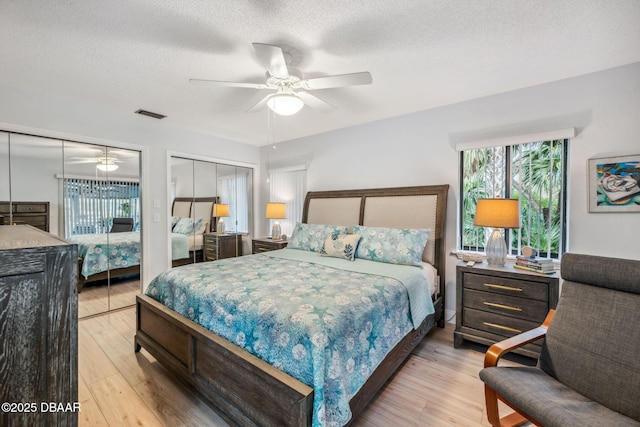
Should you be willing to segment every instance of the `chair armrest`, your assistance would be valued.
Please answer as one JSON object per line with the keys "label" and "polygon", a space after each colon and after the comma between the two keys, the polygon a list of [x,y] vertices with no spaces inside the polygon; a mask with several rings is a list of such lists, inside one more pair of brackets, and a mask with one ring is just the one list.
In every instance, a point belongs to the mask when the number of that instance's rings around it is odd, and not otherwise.
{"label": "chair armrest", "polygon": [[484,360],[484,367],[490,367],[497,366],[500,358],[506,353],[512,350],[523,346],[544,337],[545,336],[549,325],[555,313],[555,310],[550,310],[542,324],[538,327],[514,336],[494,344],[486,352]]}

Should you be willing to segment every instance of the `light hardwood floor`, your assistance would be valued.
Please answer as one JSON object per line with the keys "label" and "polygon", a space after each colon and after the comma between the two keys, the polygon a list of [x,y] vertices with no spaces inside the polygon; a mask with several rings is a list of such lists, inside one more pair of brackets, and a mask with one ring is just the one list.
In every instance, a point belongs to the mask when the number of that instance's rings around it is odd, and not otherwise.
{"label": "light hardwood floor", "polygon": [[[129,308],[79,321],[79,399],[81,406],[79,425],[83,427],[104,426],[228,426],[225,422],[202,401],[175,379],[147,352],[134,353],[133,337],[135,333],[135,308]],[[453,325],[449,324],[444,329],[434,328],[420,344],[397,374],[383,389],[362,415],[351,424],[356,427],[421,426],[488,426],[484,409],[483,385],[477,376],[483,362],[483,353],[469,348],[453,349]]]}

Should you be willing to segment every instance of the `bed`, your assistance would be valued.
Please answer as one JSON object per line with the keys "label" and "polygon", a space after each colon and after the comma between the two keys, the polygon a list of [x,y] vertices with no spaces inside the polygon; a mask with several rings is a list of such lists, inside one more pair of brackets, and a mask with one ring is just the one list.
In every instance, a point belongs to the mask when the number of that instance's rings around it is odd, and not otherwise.
{"label": "bed", "polygon": [[[84,234],[71,236],[66,240],[78,244],[78,291],[80,292],[86,283],[112,278],[140,274],[140,232],[128,232],[89,234]],[[191,260],[189,248],[193,236],[176,233],[171,233],[172,253],[172,262],[174,266],[185,264],[185,260]]]}
{"label": "bed", "polygon": [[[378,358],[371,373],[367,372],[355,389],[345,389],[349,412],[346,416],[314,412],[314,408],[329,389],[320,387],[316,381],[301,381],[284,372],[299,369],[296,365],[287,362],[278,369],[245,349],[246,342],[224,339],[225,331],[214,333],[188,318],[199,314],[186,312],[185,317],[147,295],[137,296],[137,322],[135,344],[136,352],[142,347],[203,396],[231,425],[291,425],[299,426],[322,425],[324,420],[340,420],[339,425],[358,415],[403,362],[410,352],[435,323],[444,327],[444,225],[448,185],[382,189],[310,192],[306,196],[302,222],[306,224],[326,224],[421,229],[431,229],[422,258],[439,273],[434,275],[435,289],[429,314],[423,320],[412,318],[413,304],[408,302],[406,289],[401,293],[407,302],[397,316],[411,323]],[[286,250],[228,260],[190,266],[185,269],[202,268],[203,278],[207,268],[236,271],[236,276],[280,272],[283,279],[294,272],[284,254]],[[365,272],[336,273],[337,286],[347,286],[352,277],[363,273],[373,279],[367,268]],[[195,307],[190,299],[179,294],[174,303]],[[249,325],[253,338],[260,340],[261,325]],[[297,288],[303,289],[314,282],[299,276]],[[327,372],[331,375],[333,362],[327,361]],[[374,355],[370,352],[360,356],[362,360]],[[388,279],[394,288],[399,289],[394,279]],[[286,330],[288,335],[296,336],[294,329]],[[314,271],[307,263],[305,273]],[[280,280],[268,279],[269,286]],[[265,352],[273,354],[278,352],[268,348]],[[239,263],[248,263],[244,271]],[[296,277],[287,277],[288,281],[295,282]],[[384,290],[385,298],[393,292]],[[395,326],[389,335],[397,334]],[[376,288],[377,284],[370,284],[369,289]],[[214,311],[217,306],[215,301],[211,306]],[[392,313],[388,307],[381,311]],[[156,286],[153,281],[148,291]],[[261,347],[254,342],[253,349]],[[293,262],[306,263],[306,259]]]}
{"label": "bed", "polygon": [[172,203],[171,216],[172,214],[172,229],[177,225],[176,222],[183,218],[202,219],[202,226],[196,233],[188,235],[188,246],[189,256],[181,259],[174,257],[172,265],[174,267],[194,262],[201,262],[203,259],[203,244],[204,238],[203,233],[214,231],[216,230],[217,218],[212,216],[214,204],[219,202],[219,197],[175,197]]}

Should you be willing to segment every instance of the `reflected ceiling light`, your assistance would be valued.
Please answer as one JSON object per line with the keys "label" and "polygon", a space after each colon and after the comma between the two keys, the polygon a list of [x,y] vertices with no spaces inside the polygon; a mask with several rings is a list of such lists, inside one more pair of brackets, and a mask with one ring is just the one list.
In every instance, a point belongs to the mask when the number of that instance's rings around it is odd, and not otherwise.
{"label": "reflected ceiling light", "polygon": [[97,169],[101,171],[105,171],[109,172],[114,171],[119,168],[118,167],[118,166],[112,158],[103,158],[105,159],[100,159],[99,163],[96,166]]}
{"label": "reflected ceiling light", "polygon": [[294,114],[301,110],[304,105],[304,103],[302,99],[294,93],[283,92],[281,93],[276,93],[269,98],[267,102],[268,107],[277,114],[286,116]]}

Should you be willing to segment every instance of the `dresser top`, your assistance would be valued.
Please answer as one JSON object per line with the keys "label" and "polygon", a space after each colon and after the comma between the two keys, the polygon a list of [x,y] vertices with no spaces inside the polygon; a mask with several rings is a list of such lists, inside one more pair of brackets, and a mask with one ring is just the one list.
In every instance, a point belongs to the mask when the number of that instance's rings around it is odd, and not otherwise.
{"label": "dresser top", "polygon": [[43,231],[28,225],[2,225],[0,228],[0,250],[40,247],[58,246],[69,245],[70,243],[49,233]]}

